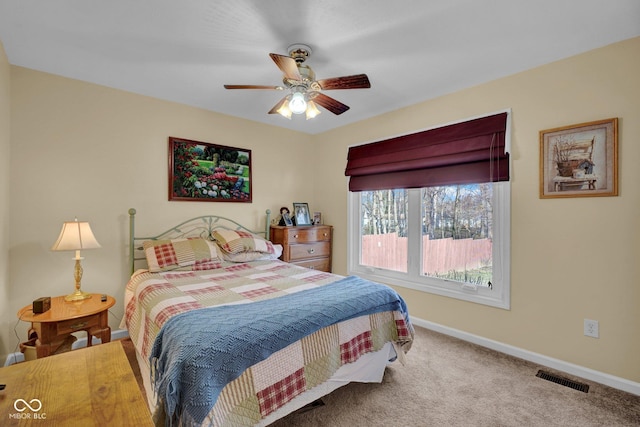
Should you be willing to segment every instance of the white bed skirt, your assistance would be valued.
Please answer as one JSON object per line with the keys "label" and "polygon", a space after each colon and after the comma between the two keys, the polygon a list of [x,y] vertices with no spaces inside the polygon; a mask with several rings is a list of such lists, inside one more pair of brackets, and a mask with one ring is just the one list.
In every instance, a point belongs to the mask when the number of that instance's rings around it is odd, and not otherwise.
{"label": "white bed skirt", "polygon": [[[260,421],[256,426],[265,426],[301,408],[343,386],[351,382],[376,383],[382,382],[385,369],[390,360],[394,360],[398,355],[392,343],[388,341],[380,351],[364,354],[355,362],[341,366],[327,381],[304,393],[300,394],[283,406]],[[150,368],[136,351],[136,357],[140,369],[149,408],[153,415],[156,409],[154,392],[151,383]]]}

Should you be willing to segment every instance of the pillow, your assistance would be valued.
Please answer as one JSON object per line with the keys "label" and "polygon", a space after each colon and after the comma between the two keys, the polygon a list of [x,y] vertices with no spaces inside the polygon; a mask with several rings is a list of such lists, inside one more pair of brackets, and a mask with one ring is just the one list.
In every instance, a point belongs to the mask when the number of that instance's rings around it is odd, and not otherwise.
{"label": "pillow", "polygon": [[248,251],[242,252],[235,254],[231,254],[221,250],[221,254],[224,261],[240,263],[244,262],[248,262],[256,260],[262,261],[265,260],[277,260],[282,254],[283,246],[279,244],[272,244],[274,251],[273,253],[269,253],[253,251]]}
{"label": "pillow", "polygon": [[196,261],[196,263],[184,269],[192,271],[210,270],[217,269],[222,267],[222,260],[217,258],[216,259],[204,260],[200,261]]}
{"label": "pillow", "polygon": [[261,259],[266,256],[271,256],[263,252],[249,251],[236,253],[235,254],[223,252],[222,256],[225,261],[239,263],[248,262]]}
{"label": "pillow", "polygon": [[211,234],[222,250],[230,254],[236,254],[244,252],[255,252],[272,254],[275,251],[271,242],[253,234],[252,233],[240,230],[232,230],[220,229],[215,231]]}
{"label": "pillow", "polygon": [[188,266],[205,263],[209,261],[220,261],[217,246],[212,242],[202,238],[182,238],[184,239],[161,240],[152,240],[143,242],[143,247],[148,266],[150,272],[157,272],[173,270]]}

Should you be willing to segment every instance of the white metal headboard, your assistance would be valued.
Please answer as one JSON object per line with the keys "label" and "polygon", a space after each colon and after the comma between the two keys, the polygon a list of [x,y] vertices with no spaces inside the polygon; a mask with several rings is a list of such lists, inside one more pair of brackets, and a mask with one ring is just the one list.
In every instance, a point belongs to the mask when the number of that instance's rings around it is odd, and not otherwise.
{"label": "white metal headboard", "polygon": [[199,237],[213,240],[212,234],[217,229],[242,230],[250,232],[254,234],[263,235],[268,241],[269,237],[270,218],[271,212],[268,208],[265,212],[266,216],[265,229],[261,231],[252,230],[228,218],[212,215],[205,215],[189,219],[155,236],[137,236],[135,233],[135,221],[136,209],[132,208],[128,209],[129,219],[129,248],[130,275],[135,271],[135,262],[145,260],[145,258],[142,247],[142,242],[146,240],[165,240],[189,237]]}

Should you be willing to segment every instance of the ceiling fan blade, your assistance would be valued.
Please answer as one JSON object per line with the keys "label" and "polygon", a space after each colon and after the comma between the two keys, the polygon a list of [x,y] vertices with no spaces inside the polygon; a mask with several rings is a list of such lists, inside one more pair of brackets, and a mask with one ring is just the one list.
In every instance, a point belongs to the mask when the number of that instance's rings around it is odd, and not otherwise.
{"label": "ceiling fan blade", "polygon": [[312,98],[313,101],[331,112],[337,115],[339,115],[350,109],[350,107],[328,96],[318,92],[317,91]]}
{"label": "ceiling fan blade", "polygon": [[280,100],[268,113],[269,114],[275,114],[279,112],[277,110],[286,102],[287,98],[286,96]]}
{"label": "ceiling fan blade", "polygon": [[302,78],[299,72],[298,67],[296,61],[292,57],[288,56],[281,55],[273,53],[268,54],[284,74],[286,78],[299,81],[303,79]]}
{"label": "ceiling fan blade", "polygon": [[346,76],[317,80],[317,82],[323,90],[344,89],[353,89],[370,88],[371,86],[368,78],[366,74],[360,74],[356,75]]}
{"label": "ceiling fan blade", "polygon": [[230,85],[226,84],[224,85],[225,89],[264,89],[279,90],[283,90],[283,86],[278,86],[256,85]]}

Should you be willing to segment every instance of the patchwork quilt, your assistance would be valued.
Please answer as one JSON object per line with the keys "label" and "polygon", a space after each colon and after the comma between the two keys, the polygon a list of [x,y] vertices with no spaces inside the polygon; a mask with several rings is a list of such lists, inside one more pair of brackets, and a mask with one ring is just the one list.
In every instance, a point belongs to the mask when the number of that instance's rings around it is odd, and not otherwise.
{"label": "patchwork quilt", "polygon": [[[396,343],[400,351],[407,351],[411,345],[413,330],[405,314],[398,310],[371,313],[327,326],[288,345],[255,364],[225,386],[202,423],[206,425],[253,425],[302,393],[327,380],[342,366],[358,359],[361,355],[379,350],[388,342]],[[252,303],[323,286],[341,280],[341,276],[302,268],[276,260],[245,263],[222,263],[212,270],[163,272],[159,273],[139,272],[133,276],[127,285],[125,297],[125,320],[132,340],[144,360],[148,360],[157,337],[168,320],[179,314],[208,307],[243,304],[250,319]],[[164,408],[164,401],[157,406]]]}

